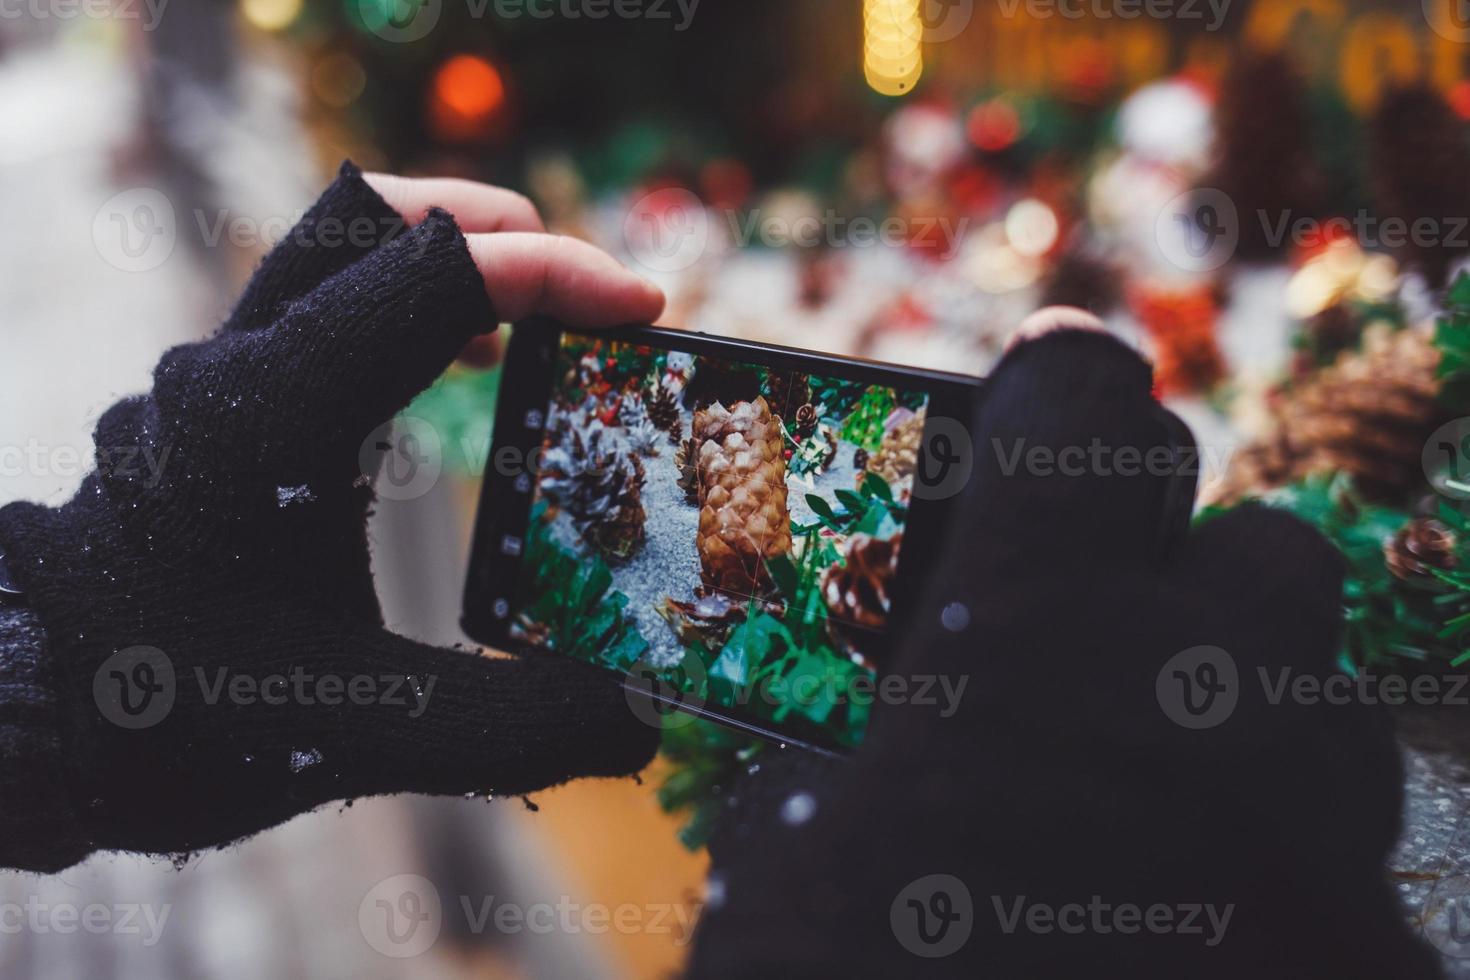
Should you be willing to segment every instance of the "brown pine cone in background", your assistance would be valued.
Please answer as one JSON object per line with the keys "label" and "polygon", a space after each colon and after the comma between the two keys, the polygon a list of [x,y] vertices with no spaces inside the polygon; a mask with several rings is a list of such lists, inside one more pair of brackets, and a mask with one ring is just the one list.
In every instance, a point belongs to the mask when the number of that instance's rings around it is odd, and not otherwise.
{"label": "brown pine cone in background", "polygon": [[877,452],[867,459],[856,475],[857,486],[861,486],[867,473],[873,473],[883,478],[891,488],[896,488],[916,472],[925,423],[925,412],[921,410],[897,424],[885,434]]}
{"label": "brown pine cone in background", "polygon": [[[1398,250],[1401,261],[1420,270],[1432,288],[1445,285],[1452,262],[1469,249],[1463,235],[1453,235],[1451,222],[1470,215],[1470,186],[1465,179],[1470,170],[1470,151],[1465,142],[1464,125],[1440,93],[1430,84],[1418,83],[1387,92],[1381,101],[1372,121],[1371,166],[1376,218],[1403,222],[1405,244]],[[1416,222],[1428,220],[1435,230],[1430,239],[1416,243],[1411,232]]]}
{"label": "brown pine cone in background", "polygon": [[1220,190],[1232,201],[1239,217],[1240,236],[1236,253],[1239,258],[1258,259],[1273,256],[1291,244],[1290,237],[1274,242],[1268,231],[1286,216],[1314,215],[1322,212],[1326,184],[1313,150],[1311,120],[1306,85],[1291,59],[1285,53],[1244,50],[1235,55],[1222,82],[1216,113],[1216,164],[1201,186]]}
{"label": "brown pine cone in background", "polygon": [[1432,569],[1449,570],[1457,565],[1457,539],[1452,530],[1435,519],[1419,518],[1410,521],[1384,544],[1385,563],[1390,572],[1401,580],[1428,579]]}
{"label": "brown pine cone in background", "polygon": [[891,605],[891,587],[896,572],[897,560],[902,537],[900,532],[889,539],[877,539],[865,534],[854,534],[848,542],[844,565],[828,567],[823,573],[821,581],[822,593],[832,619],[840,625],[854,625],[871,629],[881,629],[886,626]]}
{"label": "brown pine cone in background", "polygon": [[673,442],[677,444],[682,428],[682,422],[679,412],[676,395],[666,386],[661,383],[654,383],[649,385],[644,395],[644,403],[649,420],[660,430],[669,433]]}
{"label": "brown pine cone in background", "polygon": [[797,410],[794,422],[794,436],[799,441],[804,441],[815,432],[819,421],[818,413],[813,405],[809,403],[803,405]]}
{"label": "brown pine cone in background", "polygon": [[1428,334],[1414,329],[1396,330],[1380,324],[1365,331],[1361,349],[1340,354],[1335,362],[1282,391],[1272,409],[1274,432],[1236,454],[1214,502],[1226,503],[1312,475],[1345,472],[1353,476],[1356,487],[1372,499],[1395,501],[1424,482],[1421,459],[1425,439],[1449,417],[1437,400],[1439,385],[1436,375],[1440,354]]}
{"label": "brown pine cone in background", "polygon": [[790,426],[802,407],[810,403],[811,395],[808,375],[800,372],[772,370],[768,376],[767,387],[768,402],[772,413]]}

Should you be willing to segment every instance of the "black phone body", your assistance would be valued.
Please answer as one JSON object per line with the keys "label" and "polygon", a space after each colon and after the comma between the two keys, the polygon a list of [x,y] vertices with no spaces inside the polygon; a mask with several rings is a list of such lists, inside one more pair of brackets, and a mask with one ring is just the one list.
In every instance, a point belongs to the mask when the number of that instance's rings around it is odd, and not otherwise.
{"label": "black phone body", "polygon": [[[941,549],[948,517],[973,464],[969,425],[981,379],[642,325],[595,331],[570,331],[551,319],[539,318],[516,325],[505,358],[492,448],[486,466],[463,607],[462,628],[476,641],[505,650],[532,648],[577,656],[623,673],[631,696],[712,720],[773,741],[827,751],[851,750],[859,740],[867,718],[857,699],[872,698],[885,661]],[[637,462],[642,542],[628,559],[625,540],[608,545],[607,496],[618,482],[569,458],[567,446],[591,455],[604,443],[628,450],[609,450],[604,470],[629,465],[630,443],[615,442],[639,423],[621,429],[621,405],[637,411],[659,385],[675,392],[683,439],[687,441],[697,406],[756,403],[738,386],[758,382],[764,399],[786,377],[831,401],[858,398],[821,422],[817,436],[801,440],[788,405],[774,416],[788,457],[824,453],[823,438],[836,437],[829,467],[803,477],[788,458],[782,468],[792,527],[788,554],[773,546],[745,587],[710,588],[697,487],[682,503],[668,498],[680,446],[669,436]],[[889,556],[884,615],[846,614],[838,574],[851,565],[860,535],[863,546]],[[910,481],[871,480],[853,438],[877,453],[896,425],[923,432]],[[794,683],[785,689],[791,704],[772,694],[781,674],[817,674],[824,669],[843,679],[831,682],[842,704],[810,704]],[[752,638],[730,654],[736,638],[759,630],[784,657],[775,664],[759,662]],[[833,422],[863,413],[862,423],[836,431]],[[810,620],[832,616],[814,640]],[[817,584],[844,612],[813,596]],[[666,669],[682,674],[676,683],[653,676]],[[665,630],[684,648],[670,654]],[[873,687],[861,684],[862,670],[871,670]],[[635,522],[612,520],[613,533]],[[830,503],[816,510],[813,494]],[[714,625],[700,618],[713,609]]]}

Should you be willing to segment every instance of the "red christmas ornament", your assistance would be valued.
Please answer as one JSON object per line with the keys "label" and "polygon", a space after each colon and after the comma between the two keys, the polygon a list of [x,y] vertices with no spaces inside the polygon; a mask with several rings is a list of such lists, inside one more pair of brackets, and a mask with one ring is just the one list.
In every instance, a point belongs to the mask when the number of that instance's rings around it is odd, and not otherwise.
{"label": "red christmas ornament", "polygon": [[1218,300],[1213,287],[1207,285],[1198,288],[1172,291],[1139,288],[1132,291],[1129,297],[1130,306],[1153,340],[1155,347],[1155,387],[1157,396],[1198,393],[1209,389],[1225,376],[1225,365],[1215,336],[1219,312]]}

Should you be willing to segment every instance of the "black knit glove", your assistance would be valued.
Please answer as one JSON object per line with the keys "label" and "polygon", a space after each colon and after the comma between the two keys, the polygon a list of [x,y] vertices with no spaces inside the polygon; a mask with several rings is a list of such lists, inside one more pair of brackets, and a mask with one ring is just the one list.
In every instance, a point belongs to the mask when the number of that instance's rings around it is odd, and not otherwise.
{"label": "black knit glove", "polygon": [[22,503],[0,509],[0,548],[47,632],[34,725],[54,724],[54,753],[0,765],[0,811],[50,806],[43,841],[0,840],[0,861],[42,870],[62,868],[96,848],[176,853],[230,842],[325,802],[399,791],[525,793],[579,776],[632,774],[652,758],[658,734],[631,713],[615,677],[563,658],[495,659],[416,644],[384,630],[372,582],[364,523],[373,495],[359,458],[365,437],[432,381],[472,337],[497,325],[484,283],[451,216],[435,211],[410,231],[352,167],[342,175],[265,262],[218,336],[168,351],[156,370],[153,394],[115,404],[97,426],[98,468],[73,500],[56,510]]}
{"label": "black knit glove", "polygon": [[1198,526],[1172,554],[1159,549],[1164,480],[1139,463],[1169,440],[1150,395],[1150,369],[1131,350],[1101,334],[1069,331],[1017,347],[992,375],[973,427],[975,467],[947,557],[929,577],[912,632],[892,667],[912,691],[964,690],[958,699],[876,705],[867,741],[853,762],[823,772],[765,762],[734,795],[763,802],[755,819],[720,828],[712,889],[690,974],[697,977],[834,976],[966,976],[1007,980],[1095,976],[1261,978],[1437,976],[1433,956],[1410,936],[1383,870],[1398,824],[1402,776],[1386,717],[1369,705],[1302,704],[1288,695],[1275,704],[1260,676],[1323,679],[1332,675],[1340,621],[1341,559],[1314,530],[1282,513],[1246,507]]}

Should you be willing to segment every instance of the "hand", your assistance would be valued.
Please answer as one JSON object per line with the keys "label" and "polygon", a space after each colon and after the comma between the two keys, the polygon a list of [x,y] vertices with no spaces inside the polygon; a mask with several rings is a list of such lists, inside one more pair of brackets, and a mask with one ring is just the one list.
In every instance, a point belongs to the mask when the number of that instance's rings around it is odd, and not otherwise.
{"label": "hand", "polygon": [[[892,672],[909,680],[908,691],[964,691],[954,702],[878,703],[863,749],[827,782],[796,782],[784,792],[811,794],[813,817],[721,831],[724,841],[742,837],[743,853],[715,866],[723,902],[705,913],[692,976],[822,975],[1314,977],[1436,976],[1433,958],[1409,935],[1383,871],[1397,828],[1402,776],[1386,717],[1373,706],[1314,704],[1270,694],[1281,679],[1332,677],[1340,628],[1341,557],[1313,529],[1282,513],[1248,506],[1196,526],[1179,549],[1162,553],[1158,531],[1168,474],[1137,465],[1170,440],[1151,394],[1151,369],[1134,352],[1097,330],[1057,329],[1014,347],[988,381],[972,426],[975,466],[945,557],[930,575]],[[1095,898],[1109,909],[1163,905],[1175,927],[1188,915],[1199,931],[1151,928],[1090,910]],[[940,959],[938,944],[952,928],[957,940]]]}
{"label": "hand", "polygon": [[[589,245],[544,234],[530,204],[508,192],[461,182],[364,179],[351,165],[265,261],[222,330],[210,339],[172,349],[159,362],[152,394],[114,405],[96,428],[99,467],[72,501],[55,511],[24,503],[0,509],[0,547],[46,630],[62,751],[58,775],[75,811],[53,830],[72,844],[57,866],[97,848],[173,853],[226,843],[326,801],[397,791],[525,793],[581,775],[622,775],[641,769],[654,752],[658,734],[629,711],[616,677],[565,659],[495,659],[411,643],[384,630],[372,582],[364,523],[373,495],[358,462],[365,437],[435,379],[472,337],[537,311],[585,328],[658,316],[662,294]],[[428,204],[452,203],[462,224]],[[123,462],[147,457],[158,472]]]}

